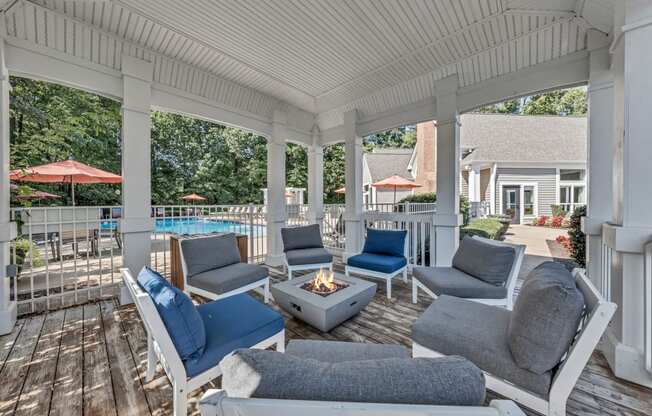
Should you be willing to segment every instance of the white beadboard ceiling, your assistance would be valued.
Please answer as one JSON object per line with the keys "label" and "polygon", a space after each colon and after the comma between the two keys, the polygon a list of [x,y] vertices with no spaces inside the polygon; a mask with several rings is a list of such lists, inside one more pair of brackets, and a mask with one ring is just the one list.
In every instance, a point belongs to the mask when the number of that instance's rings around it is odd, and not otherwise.
{"label": "white beadboard ceiling", "polygon": [[279,100],[320,115],[323,121],[347,108],[356,108],[366,115],[386,111],[394,107],[419,101],[432,95],[435,80],[457,72],[463,87],[585,49],[588,28],[611,32],[612,0],[236,0],[116,0],[112,1],[18,0],[6,16],[7,35],[56,49],[116,69],[120,68],[120,54],[126,52],[152,60],[155,64],[155,81],[260,114],[269,114]]}

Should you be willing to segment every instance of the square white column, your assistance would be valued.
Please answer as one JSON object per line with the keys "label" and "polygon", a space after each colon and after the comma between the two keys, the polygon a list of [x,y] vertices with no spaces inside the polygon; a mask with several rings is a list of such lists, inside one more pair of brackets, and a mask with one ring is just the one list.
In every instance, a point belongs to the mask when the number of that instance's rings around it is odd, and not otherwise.
{"label": "square white column", "polygon": [[[151,84],[153,73],[153,66],[150,62],[123,55],[122,64],[124,94],[122,112],[122,193],[123,203],[120,230],[123,235],[123,265],[136,274],[145,266],[149,266],[151,262],[151,234],[154,229],[154,221],[151,214],[151,121],[150,115],[151,95]],[[127,289],[123,287],[121,293],[121,303],[131,302]]]}
{"label": "square white column", "polygon": [[272,125],[272,135],[268,138],[267,149],[267,232],[266,236],[267,250],[266,264],[277,267],[283,264],[283,246],[281,236],[281,230],[286,224],[286,201],[285,194],[286,174],[285,163],[286,157],[287,117],[284,112],[275,109]]}
{"label": "square white column", "polygon": [[17,318],[16,300],[10,301],[10,280],[7,276],[7,266],[11,264],[10,249],[10,242],[16,238],[16,224],[10,220],[10,183],[9,179],[10,163],[10,136],[9,123],[11,86],[9,80],[9,75],[5,63],[5,40],[0,37],[0,170],[0,290],[0,335],[11,333]]}
{"label": "square white column", "polygon": [[323,147],[321,146],[319,129],[316,125],[312,131],[312,143],[308,149],[308,192],[309,218],[310,222],[318,224],[322,227],[324,215],[323,192],[323,174],[324,170],[323,157]]}
{"label": "square white column", "polygon": [[363,226],[362,222],[363,208],[363,153],[362,138],[358,136],[356,127],[357,119],[357,110],[352,110],[344,113],[345,155],[345,222],[346,226],[345,235],[345,248],[344,259],[359,253],[362,247],[363,241]]}
{"label": "square white column", "polygon": [[453,75],[436,83],[437,115],[437,125],[436,161],[437,201],[435,220],[435,266],[440,267],[449,267],[459,244],[459,228],[462,224],[459,201],[460,195],[460,148],[459,127],[457,109],[457,95],[458,81],[457,76]]}

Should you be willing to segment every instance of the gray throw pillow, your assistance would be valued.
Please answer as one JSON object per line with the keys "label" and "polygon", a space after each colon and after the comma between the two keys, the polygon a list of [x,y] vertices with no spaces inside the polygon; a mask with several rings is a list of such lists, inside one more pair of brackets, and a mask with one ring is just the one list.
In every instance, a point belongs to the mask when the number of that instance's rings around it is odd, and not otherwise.
{"label": "gray throw pillow", "polygon": [[561,263],[547,262],[540,265],[529,274],[520,292],[511,315],[508,330],[508,345],[514,359],[518,366],[538,374],[543,374],[558,365],[564,355],[568,350],[576,335],[584,308],[584,296],[578,288],[572,275]]}
{"label": "gray throw pillow", "polygon": [[513,247],[500,246],[474,238],[466,236],[461,242],[452,262],[453,267],[485,282],[498,286],[504,285],[508,278],[516,255]]}
{"label": "gray throw pillow", "polygon": [[300,249],[318,248],[322,248],[323,244],[319,224],[313,224],[308,226],[290,227],[281,229],[281,234],[284,248],[284,252]]}
{"label": "gray throw pillow", "polygon": [[483,404],[485,396],[485,382],[483,374],[473,363],[461,357],[425,358],[397,358],[329,363],[300,358],[272,351],[243,349],[224,359],[220,364],[222,372],[222,387],[230,397],[328,401],[465,406],[477,406]]}
{"label": "gray throw pillow", "polygon": [[211,270],[237,263],[241,261],[240,255],[235,234],[231,233],[207,237],[191,238],[183,240],[180,242],[183,251],[183,255],[188,271],[188,277]]}

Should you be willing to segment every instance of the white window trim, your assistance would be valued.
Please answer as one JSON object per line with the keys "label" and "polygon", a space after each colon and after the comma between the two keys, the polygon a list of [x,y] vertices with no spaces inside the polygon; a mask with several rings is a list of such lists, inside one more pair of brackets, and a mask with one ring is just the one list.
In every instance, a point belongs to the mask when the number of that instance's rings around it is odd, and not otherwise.
{"label": "white window trim", "polygon": [[534,193],[533,203],[534,207],[534,216],[528,216],[528,218],[536,218],[539,216],[538,209],[538,182],[526,182],[500,181],[498,184],[499,191],[498,194],[499,200],[498,202],[499,214],[503,215],[503,186],[518,186],[520,194],[519,221],[520,224],[523,224],[525,216],[524,213],[524,187],[533,187]]}
{"label": "white window trim", "polygon": [[[558,182],[556,199],[557,205],[561,205],[570,204],[573,209],[576,204],[587,204],[586,199],[587,186],[586,181],[578,180],[580,181],[562,181]],[[575,199],[574,190],[575,187],[585,187],[585,203],[578,203],[573,199]],[[561,202],[560,194],[562,187],[570,187],[571,189],[569,194],[570,198],[570,202],[564,203]]]}

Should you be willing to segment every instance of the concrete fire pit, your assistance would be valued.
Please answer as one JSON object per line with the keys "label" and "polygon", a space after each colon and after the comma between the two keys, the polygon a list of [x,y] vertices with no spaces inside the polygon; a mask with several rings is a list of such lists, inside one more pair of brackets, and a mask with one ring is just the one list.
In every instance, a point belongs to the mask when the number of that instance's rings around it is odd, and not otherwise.
{"label": "concrete fire pit", "polygon": [[315,278],[316,272],[304,276],[276,284],[270,288],[275,301],[280,307],[295,317],[325,332],[329,331],[341,323],[359,313],[371,300],[375,293],[377,285],[372,282],[335,273],[335,282],[347,286],[325,297],[302,288],[307,283]]}

